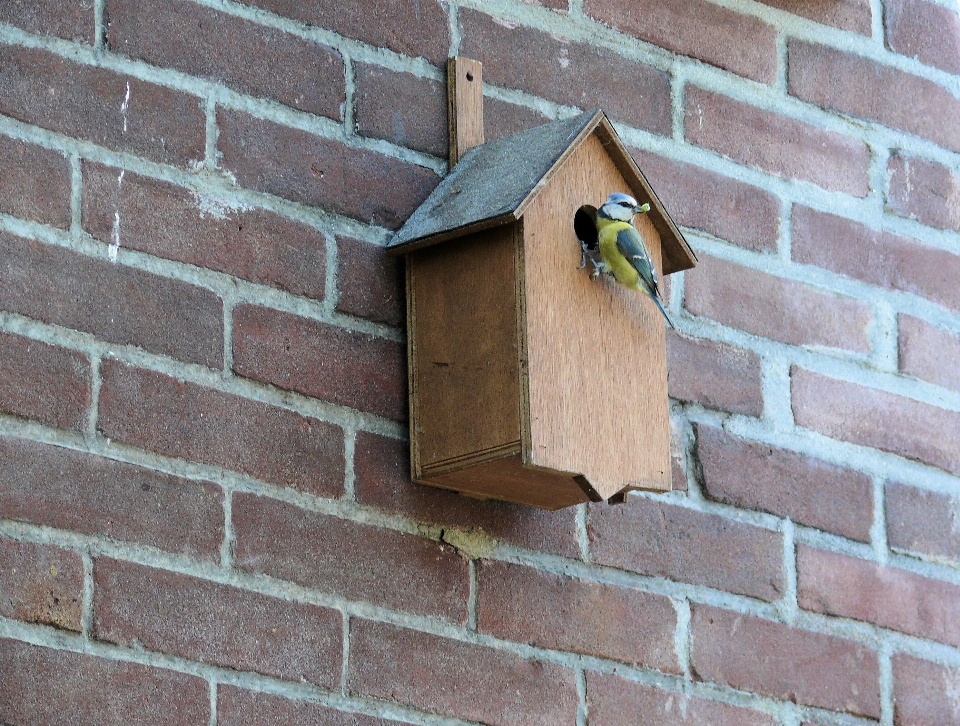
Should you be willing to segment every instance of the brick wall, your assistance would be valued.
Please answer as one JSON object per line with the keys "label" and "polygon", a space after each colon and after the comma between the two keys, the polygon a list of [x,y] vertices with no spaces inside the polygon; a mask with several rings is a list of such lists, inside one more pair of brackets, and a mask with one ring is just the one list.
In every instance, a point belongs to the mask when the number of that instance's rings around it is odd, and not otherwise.
{"label": "brick wall", "polygon": [[[449,0],[383,0],[377,3],[267,0],[2,0],[0,21],[0,722],[14,726],[83,723],[111,725],[386,724],[821,726],[938,726],[960,723],[960,25],[954,0]],[[443,61],[455,51],[484,61],[488,139],[598,105],[606,109],[701,258],[699,268],[669,281],[669,308],[680,330],[668,339],[676,492],[550,513],[470,499],[411,485],[407,473],[402,287],[381,247],[446,172]]]}

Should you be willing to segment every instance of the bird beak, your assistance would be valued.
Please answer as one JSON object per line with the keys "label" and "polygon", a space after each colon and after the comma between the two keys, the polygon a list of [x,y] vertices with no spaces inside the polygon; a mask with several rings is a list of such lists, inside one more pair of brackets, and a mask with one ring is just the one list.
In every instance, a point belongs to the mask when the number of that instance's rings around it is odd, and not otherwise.
{"label": "bird beak", "polygon": [[639,214],[643,214],[649,212],[651,207],[649,203],[645,203],[642,205],[636,206],[633,210],[635,215]]}

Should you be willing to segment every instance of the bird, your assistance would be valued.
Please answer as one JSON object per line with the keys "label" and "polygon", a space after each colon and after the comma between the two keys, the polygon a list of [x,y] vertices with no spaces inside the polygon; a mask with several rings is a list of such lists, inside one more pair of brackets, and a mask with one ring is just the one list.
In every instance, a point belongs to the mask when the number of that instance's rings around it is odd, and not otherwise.
{"label": "bird", "polygon": [[[582,206],[575,215],[574,226],[583,251],[580,268],[585,267],[588,258],[593,266],[590,277],[595,279],[601,274],[610,274],[620,284],[648,295],[660,311],[671,328],[675,328],[661,302],[656,269],[642,237],[632,224],[633,217],[650,211],[650,204],[639,205],[633,197],[621,192],[613,192],[598,210],[589,205]],[[597,250],[601,259],[596,259]]]}

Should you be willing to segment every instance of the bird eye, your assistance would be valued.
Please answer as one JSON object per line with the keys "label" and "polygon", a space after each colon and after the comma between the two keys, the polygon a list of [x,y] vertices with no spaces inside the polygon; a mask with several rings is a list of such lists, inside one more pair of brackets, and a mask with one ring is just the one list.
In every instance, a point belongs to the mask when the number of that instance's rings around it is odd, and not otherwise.
{"label": "bird eye", "polygon": [[618,204],[625,207],[632,208],[633,205],[628,202],[624,201],[622,201],[618,203]]}

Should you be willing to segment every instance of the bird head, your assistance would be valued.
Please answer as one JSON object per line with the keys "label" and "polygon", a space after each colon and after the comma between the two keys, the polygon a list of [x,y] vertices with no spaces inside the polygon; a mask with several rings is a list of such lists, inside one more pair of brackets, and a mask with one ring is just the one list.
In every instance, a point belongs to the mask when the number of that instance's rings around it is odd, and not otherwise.
{"label": "bird head", "polygon": [[624,193],[616,192],[609,195],[606,201],[598,210],[598,215],[606,218],[620,221],[631,222],[635,215],[645,213],[651,209],[649,204],[638,205],[636,200],[631,196]]}

